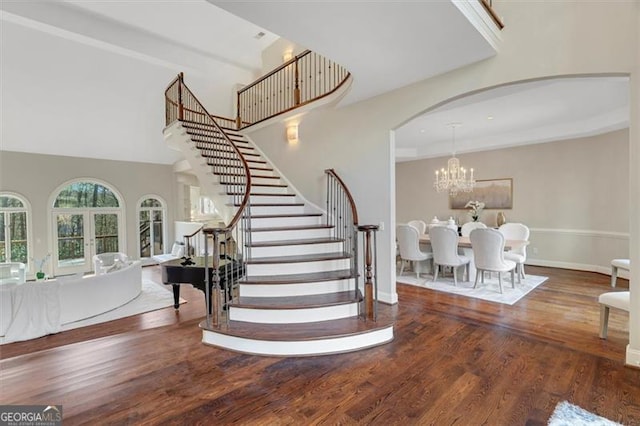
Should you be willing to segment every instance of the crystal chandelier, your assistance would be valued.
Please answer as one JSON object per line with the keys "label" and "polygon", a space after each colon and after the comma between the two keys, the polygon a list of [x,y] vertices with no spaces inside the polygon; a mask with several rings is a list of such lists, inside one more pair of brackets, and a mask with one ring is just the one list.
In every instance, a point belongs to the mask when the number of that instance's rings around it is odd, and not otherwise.
{"label": "crystal chandelier", "polygon": [[461,125],[459,123],[450,123],[452,130],[452,157],[448,160],[447,169],[436,170],[435,175],[434,188],[439,192],[447,191],[454,196],[459,192],[471,192],[476,184],[473,176],[473,168],[470,169],[469,177],[467,179],[467,170],[460,166],[459,160],[455,155],[455,128]]}

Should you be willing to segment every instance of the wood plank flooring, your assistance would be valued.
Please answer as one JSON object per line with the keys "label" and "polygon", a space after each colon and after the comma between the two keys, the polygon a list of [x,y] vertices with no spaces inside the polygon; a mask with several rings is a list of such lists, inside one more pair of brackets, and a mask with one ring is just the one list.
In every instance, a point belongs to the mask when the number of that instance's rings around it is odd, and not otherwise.
{"label": "wood plank flooring", "polygon": [[[63,404],[65,425],[213,424],[286,425],[328,424],[471,425],[544,425],[558,401],[567,400],[593,412],[626,425],[640,425],[640,370],[623,366],[628,329],[628,314],[612,311],[608,341],[599,340],[597,295],[610,290],[608,275],[528,266],[526,273],[549,276],[549,280],[512,307],[398,284],[399,304],[396,310],[395,340],[386,345],[354,353],[305,358],[260,357],[235,353],[203,345],[198,325],[204,313],[202,293],[185,284],[181,296],[188,300],[177,313],[171,308],[23,342],[0,346],[0,399],[2,404]],[[159,282],[159,267],[146,267],[143,273]],[[620,279],[618,287],[627,287],[629,282]]]}

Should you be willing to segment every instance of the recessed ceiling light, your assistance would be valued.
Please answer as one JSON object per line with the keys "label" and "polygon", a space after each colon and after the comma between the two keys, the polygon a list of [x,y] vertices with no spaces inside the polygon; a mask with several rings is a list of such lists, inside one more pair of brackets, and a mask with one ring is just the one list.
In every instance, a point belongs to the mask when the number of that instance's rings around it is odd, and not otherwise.
{"label": "recessed ceiling light", "polygon": [[262,32],[257,33],[254,37],[256,39],[260,39],[266,35],[266,33],[261,31]]}
{"label": "recessed ceiling light", "polygon": [[425,131],[425,129],[421,129],[420,132],[420,133],[424,133]]}
{"label": "recessed ceiling light", "polygon": [[487,116],[487,120],[493,120],[494,117],[492,115],[488,115],[490,116]]}

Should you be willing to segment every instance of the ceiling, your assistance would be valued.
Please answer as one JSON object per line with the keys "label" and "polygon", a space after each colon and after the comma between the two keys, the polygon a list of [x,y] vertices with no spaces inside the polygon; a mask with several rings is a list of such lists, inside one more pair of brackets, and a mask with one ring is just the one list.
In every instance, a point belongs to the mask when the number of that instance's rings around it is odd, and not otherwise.
{"label": "ceiling", "polygon": [[[148,0],[129,2],[71,0],[63,2],[33,2],[3,1],[0,5],[2,66],[2,136],[0,148],[4,150],[170,164],[180,158],[162,141],[163,115],[162,91],[177,72],[184,71],[188,83],[212,112],[222,114],[232,109],[232,86],[253,80],[261,68],[261,52],[280,36],[318,52],[346,66],[355,78],[352,89],[342,104],[357,102],[495,55],[498,42],[471,23],[468,12],[459,8],[463,2],[357,1],[299,1],[295,2],[191,0],[187,2]],[[396,130],[397,156],[402,160],[440,156],[450,153],[452,135],[447,123],[455,121],[463,123],[455,132],[459,153],[600,133],[628,126],[628,82],[625,77],[600,78],[551,80],[504,87],[461,99],[418,117]]]}
{"label": "ceiling", "polygon": [[[396,161],[403,161],[441,156],[451,154],[455,135],[455,148],[458,153],[479,151],[590,136],[625,128],[629,126],[629,77],[584,77],[580,78],[557,78],[503,86],[455,100],[414,119],[396,130]],[[456,123],[454,135],[451,123]]]}

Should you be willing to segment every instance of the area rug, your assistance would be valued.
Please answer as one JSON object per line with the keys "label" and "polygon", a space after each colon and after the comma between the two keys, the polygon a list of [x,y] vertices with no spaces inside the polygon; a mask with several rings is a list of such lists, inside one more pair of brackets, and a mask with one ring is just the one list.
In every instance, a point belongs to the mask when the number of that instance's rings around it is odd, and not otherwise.
{"label": "area rug", "polygon": [[[61,332],[87,326],[106,322],[165,308],[169,307],[173,307],[173,292],[149,280],[143,280],[141,293],[134,299],[124,305],[112,310],[99,315],[74,322],[62,325],[60,329]],[[4,338],[0,336],[0,345],[5,343]],[[179,303],[186,303],[186,299],[180,298]]]}
{"label": "area rug", "polygon": [[429,275],[423,275],[419,278],[416,278],[415,273],[407,272],[404,275],[395,277],[398,283],[407,284],[420,287],[485,300],[504,304],[513,305],[531,291],[546,281],[549,277],[531,275],[527,274],[527,278],[520,283],[516,280],[515,289],[511,287],[510,275],[507,280],[503,274],[503,294],[500,293],[497,275],[493,274],[490,279],[487,273],[484,284],[479,281],[476,289],[473,289],[474,282],[466,282],[458,280],[457,286],[454,286],[453,278],[450,276],[443,278],[438,276],[438,281],[433,282],[433,277]]}
{"label": "area rug", "polygon": [[[149,280],[143,280],[141,293],[134,299],[126,304],[115,309],[93,317],[70,323],[61,326],[61,331],[65,331],[73,329],[110,321],[144,313],[168,307],[173,307],[173,292]],[[186,303],[186,300],[180,298],[179,303]]]}
{"label": "area rug", "polygon": [[622,426],[621,424],[614,422],[583,409],[566,401],[562,401],[557,405],[548,422],[548,426]]}

